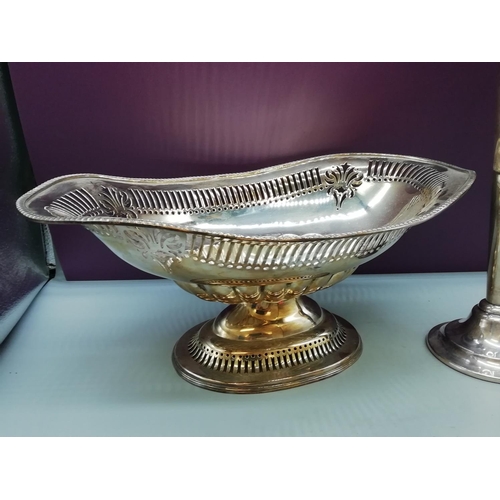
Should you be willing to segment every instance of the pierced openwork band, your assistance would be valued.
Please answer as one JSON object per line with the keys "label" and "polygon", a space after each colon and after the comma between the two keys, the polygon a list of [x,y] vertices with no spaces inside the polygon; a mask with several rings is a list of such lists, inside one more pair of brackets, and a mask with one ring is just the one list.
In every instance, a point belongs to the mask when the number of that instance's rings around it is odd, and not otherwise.
{"label": "pierced openwork band", "polygon": [[337,209],[341,208],[344,201],[353,196],[364,181],[369,182],[385,181],[406,183],[421,191],[431,192],[435,196],[444,185],[447,175],[423,164],[404,162],[378,161],[369,161],[366,176],[362,171],[346,162],[342,164],[322,169],[314,168],[264,181],[235,185],[180,190],[121,188],[99,184],[93,192],[88,188],[79,188],[61,196],[46,206],[47,212],[57,217],[95,217],[99,216],[137,218],[143,215],[201,214],[220,211],[235,210],[247,207],[288,200],[318,191],[326,190],[334,201]]}

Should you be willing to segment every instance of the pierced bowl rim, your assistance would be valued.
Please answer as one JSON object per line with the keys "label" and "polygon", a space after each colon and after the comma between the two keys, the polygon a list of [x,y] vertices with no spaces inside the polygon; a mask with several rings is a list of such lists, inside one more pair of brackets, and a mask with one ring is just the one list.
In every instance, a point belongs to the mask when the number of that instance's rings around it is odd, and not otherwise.
{"label": "pierced bowl rim", "polygon": [[[441,161],[420,157],[395,154],[373,153],[336,153],[298,160],[278,165],[255,170],[251,170],[240,173],[233,173],[173,178],[137,178],[85,173],[69,174],[50,179],[24,194],[16,202],[16,207],[21,214],[34,222],[50,224],[111,225],[122,225],[158,228],[193,234],[201,234],[244,241],[305,241],[338,239],[361,235],[381,233],[411,227],[422,223],[436,216],[464,195],[476,179],[476,173],[472,170],[464,169]],[[341,161],[348,158],[405,161],[414,161],[432,166],[443,167],[464,177],[461,186],[439,205],[422,214],[396,224],[391,224],[370,229],[340,233],[295,235],[291,234],[250,236],[241,234],[207,230],[197,230],[185,226],[168,223],[135,218],[94,216],[90,217],[60,217],[49,215],[39,215],[28,208],[28,203],[49,188],[54,186],[63,181],[80,178],[89,178],[123,182],[150,183],[165,185],[188,182],[220,179],[237,180],[275,172],[296,166],[305,165],[316,161],[329,160]]]}

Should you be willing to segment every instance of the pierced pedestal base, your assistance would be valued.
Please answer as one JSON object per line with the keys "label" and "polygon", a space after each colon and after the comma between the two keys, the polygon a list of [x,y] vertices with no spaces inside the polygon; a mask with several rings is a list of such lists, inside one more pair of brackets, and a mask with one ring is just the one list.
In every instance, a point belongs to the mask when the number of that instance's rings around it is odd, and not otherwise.
{"label": "pierced pedestal base", "polygon": [[351,324],[323,309],[307,296],[277,303],[243,304],[229,306],[215,319],[196,326],[183,335],[174,348],[173,363],[180,376],[192,384],[215,391],[234,393],[260,393],[295,387],[324,379],[345,370],[359,358],[362,348],[361,338]]}
{"label": "pierced pedestal base", "polygon": [[470,315],[467,319],[457,320],[435,326],[429,333],[427,339],[428,348],[439,360],[450,367],[467,375],[484,380],[493,382],[500,383],[500,308],[483,299],[478,305],[474,306]]}

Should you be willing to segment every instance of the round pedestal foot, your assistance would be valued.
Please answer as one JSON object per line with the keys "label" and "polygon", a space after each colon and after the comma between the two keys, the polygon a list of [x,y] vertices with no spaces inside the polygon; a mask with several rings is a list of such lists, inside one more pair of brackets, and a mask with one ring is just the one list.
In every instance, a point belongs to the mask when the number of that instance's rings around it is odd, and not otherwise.
{"label": "round pedestal foot", "polygon": [[[249,339],[245,337],[245,328],[242,324],[242,340],[234,337],[234,333],[230,336],[222,336],[216,320],[210,320],[191,329],[177,342],[173,352],[173,363],[180,376],[189,382],[200,387],[214,391],[232,393],[261,393],[290,388],[318,381],[336,374],[351,366],[361,355],[362,345],[359,335],[351,324],[321,308],[309,298],[301,298],[301,304],[304,311],[315,309],[316,317],[313,325],[308,330],[281,336],[275,334],[270,338],[263,337],[254,331],[256,337]],[[223,312],[221,317],[228,317]]]}
{"label": "round pedestal foot", "polygon": [[435,326],[429,333],[427,337],[427,345],[433,355],[446,365],[464,374],[483,380],[500,383],[500,307],[483,300],[473,308],[470,316],[465,320],[456,320]]}

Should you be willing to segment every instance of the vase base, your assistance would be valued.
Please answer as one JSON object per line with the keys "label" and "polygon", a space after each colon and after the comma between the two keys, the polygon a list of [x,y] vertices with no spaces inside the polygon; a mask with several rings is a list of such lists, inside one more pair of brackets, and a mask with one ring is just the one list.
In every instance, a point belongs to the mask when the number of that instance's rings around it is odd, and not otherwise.
{"label": "vase base", "polygon": [[427,346],[434,356],[448,366],[466,375],[486,381],[500,383],[500,307],[489,303],[483,299],[478,305],[474,306],[469,317],[463,320],[456,320],[435,326],[429,333],[427,337]]}
{"label": "vase base", "polygon": [[362,343],[358,334],[352,325],[345,320],[321,308],[306,296],[302,300],[315,305],[321,312],[320,318],[313,327],[306,331],[279,338],[251,340],[239,340],[225,338],[216,334],[215,320],[211,320],[194,327],[184,334],[175,346],[172,357],[174,365],[179,375],[187,381],[197,386],[218,392],[233,393],[260,393],[286,389],[315,382],[334,375],[351,366],[361,355]]}

